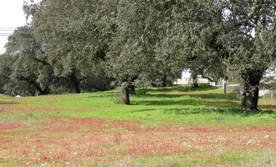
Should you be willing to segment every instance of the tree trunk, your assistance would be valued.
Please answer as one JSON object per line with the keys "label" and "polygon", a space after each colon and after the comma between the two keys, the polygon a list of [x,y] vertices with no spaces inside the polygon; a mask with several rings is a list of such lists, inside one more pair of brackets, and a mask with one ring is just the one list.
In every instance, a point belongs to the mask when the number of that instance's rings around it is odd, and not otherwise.
{"label": "tree trunk", "polygon": [[80,82],[76,76],[74,72],[70,75],[71,83],[72,81],[73,91],[75,93],[80,93],[81,92],[80,89]]}
{"label": "tree trunk", "polygon": [[130,84],[129,89],[131,95],[135,95],[136,93],[135,89],[135,85],[131,85]]}
{"label": "tree trunk", "polygon": [[34,86],[35,88],[34,92],[31,94],[34,96],[45,95],[50,94],[50,89],[47,87],[43,89],[39,86],[41,85],[35,81],[34,81],[29,78],[20,77],[21,80],[24,80],[28,83]]}
{"label": "tree trunk", "polygon": [[258,86],[262,76],[262,71],[252,71],[248,73],[241,76],[244,80],[244,86],[243,97],[241,106],[243,110],[248,111],[250,111],[258,109],[258,104],[259,90]]}
{"label": "tree trunk", "polygon": [[224,80],[224,84],[223,87],[224,91],[224,95],[226,95],[227,91],[227,82],[228,81]]}
{"label": "tree trunk", "polygon": [[46,88],[43,89],[45,90],[42,90],[41,94],[44,95],[50,94],[50,90],[47,86]]}
{"label": "tree trunk", "polygon": [[167,85],[167,75],[165,73],[162,78],[162,87],[166,87]]}
{"label": "tree trunk", "polygon": [[122,90],[122,99],[123,103],[129,105],[130,104],[129,93],[129,89],[127,87],[123,87]]}
{"label": "tree trunk", "polygon": [[226,95],[227,91],[227,82],[228,78],[227,73],[227,67],[225,61],[224,63],[224,86],[223,84],[224,90],[224,95]]}
{"label": "tree trunk", "polygon": [[197,88],[199,87],[198,82],[197,74],[196,73],[192,73],[192,77],[193,81],[192,87]]}

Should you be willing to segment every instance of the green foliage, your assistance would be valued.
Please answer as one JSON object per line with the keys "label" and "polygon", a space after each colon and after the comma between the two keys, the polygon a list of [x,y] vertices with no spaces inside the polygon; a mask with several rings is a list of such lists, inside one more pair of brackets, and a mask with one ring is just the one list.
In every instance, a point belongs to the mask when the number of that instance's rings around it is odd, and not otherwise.
{"label": "green foliage", "polygon": [[182,63],[173,54],[165,52],[164,53],[158,52],[158,54],[156,49],[164,37],[165,28],[160,26],[165,21],[167,16],[169,16],[165,3],[157,1],[150,1],[141,0],[137,1],[119,1],[116,9],[115,10],[117,13],[113,23],[116,25],[115,33],[109,45],[109,50],[107,54],[107,72],[113,77],[114,77],[120,86],[122,82],[128,82],[129,85],[136,80],[140,85],[145,86],[147,82],[157,86],[164,86],[171,85],[172,81],[176,78],[176,76],[182,69],[178,65],[178,63]]}
{"label": "green foliage", "polygon": [[16,58],[15,56],[13,57],[5,55],[1,55],[0,58],[0,93],[2,94],[6,93],[5,90],[6,90],[5,87],[10,84],[11,84],[12,81],[11,80],[9,76],[11,75],[12,71],[12,65]]}
{"label": "green foliage", "polygon": [[[46,16],[41,19],[40,17],[41,13],[46,12],[42,8],[44,9],[43,2],[37,4],[33,3],[29,4],[25,2],[24,5],[24,10],[28,18],[29,17],[40,18],[41,22],[40,27],[36,27],[30,24],[22,27],[18,27],[10,37],[8,42],[6,45],[7,50],[6,55],[14,58],[14,62],[10,63],[11,72],[4,71],[0,75],[7,78],[2,80],[6,83],[2,88],[1,92],[13,96],[17,94],[25,96],[32,95],[64,93],[69,92],[92,91],[101,91],[112,88],[110,86],[111,79],[106,76],[104,69],[103,61],[98,60],[104,58],[104,46],[92,52],[92,50],[87,50],[90,46],[82,51],[75,49],[77,48],[82,49],[80,42],[85,42],[87,45],[87,40],[83,41],[83,38],[73,34],[75,30],[67,29],[68,38],[65,39],[65,36],[59,36],[60,40],[58,42],[57,33],[54,36],[46,35],[46,32],[49,32],[46,26],[50,19],[55,22],[58,18],[62,19],[62,12],[60,17],[54,16],[51,18],[48,17],[46,22],[43,22]],[[54,23],[49,33],[53,33],[57,29],[53,29],[53,27],[58,28]],[[75,41],[70,40],[69,36],[75,36]],[[8,60],[4,60],[1,62],[8,64]],[[96,56],[92,61],[91,54]],[[53,10],[48,4],[49,10]],[[61,52],[61,48],[66,52]],[[86,38],[91,38],[93,36],[89,36]],[[34,36],[37,31],[38,35]],[[50,40],[54,37],[54,41]],[[73,50],[69,50],[70,46]],[[70,27],[68,24],[66,27]],[[78,42],[77,40],[82,40]]]}
{"label": "green foliage", "polygon": [[[201,74],[208,79],[216,81],[223,76],[223,68],[227,65],[229,71],[235,71],[233,75],[241,74],[249,87],[254,87],[258,85],[263,72],[275,61],[275,9],[273,0],[262,3],[258,1],[228,1],[220,0],[216,1],[210,0],[205,1],[201,0],[162,1],[132,0],[128,1],[114,0],[99,1],[95,0],[68,0],[62,1],[44,0],[39,3],[24,3],[24,11],[27,17],[33,16],[32,25],[21,27],[10,37],[7,50],[10,55],[20,54],[14,65],[14,73],[9,77],[20,81],[20,91],[27,89],[30,95],[39,92],[43,94],[65,92],[98,91],[110,89],[110,82],[115,86],[121,86],[125,88],[136,84],[140,86],[169,86],[184,68],[190,68],[194,76]],[[13,87],[13,83],[9,83],[9,87]]]}
{"label": "green foliage", "polygon": [[[48,1],[42,1],[43,4],[40,10],[38,10],[34,18],[33,24],[35,31],[36,38],[45,45],[44,51],[50,64],[54,69],[54,75],[68,78],[71,84],[71,88],[73,88],[73,92],[79,93],[81,89],[88,90],[94,89],[99,90],[105,90],[109,88],[110,78],[106,77],[103,71],[104,67],[105,53],[107,49],[107,42],[110,38],[110,34],[106,31],[111,31],[111,25],[102,21],[103,13],[110,13],[109,8],[106,8],[107,2],[92,1],[94,5],[90,5],[92,2],[84,0],[80,1],[54,1],[50,0]],[[90,86],[93,88],[86,89]]]}
{"label": "green foliage", "polygon": [[[31,26],[25,26],[21,27],[18,27],[11,36],[9,36],[6,46],[7,51],[6,52],[7,55],[16,57],[16,58],[12,65],[12,71],[9,76],[13,81],[17,83],[17,91],[22,95],[34,95],[35,93],[40,94],[45,94],[49,93],[48,86],[52,79],[51,72],[52,69],[47,64],[39,43],[34,39],[33,34],[33,30]],[[12,91],[6,87],[6,92]],[[8,95],[14,95],[13,93],[11,94]]]}

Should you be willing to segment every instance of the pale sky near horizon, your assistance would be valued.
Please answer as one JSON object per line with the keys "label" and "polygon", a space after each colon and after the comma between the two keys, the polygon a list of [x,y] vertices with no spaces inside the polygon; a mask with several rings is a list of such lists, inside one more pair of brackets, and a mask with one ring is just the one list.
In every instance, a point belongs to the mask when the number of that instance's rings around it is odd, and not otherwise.
{"label": "pale sky near horizon", "polygon": [[[4,53],[4,50],[5,52],[4,46],[7,42],[8,35],[12,34],[14,29],[17,27],[24,26],[26,22],[25,23],[25,18],[23,10],[23,4],[24,0],[0,0],[0,54]],[[25,0],[28,2],[29,2],[29,0]]]}

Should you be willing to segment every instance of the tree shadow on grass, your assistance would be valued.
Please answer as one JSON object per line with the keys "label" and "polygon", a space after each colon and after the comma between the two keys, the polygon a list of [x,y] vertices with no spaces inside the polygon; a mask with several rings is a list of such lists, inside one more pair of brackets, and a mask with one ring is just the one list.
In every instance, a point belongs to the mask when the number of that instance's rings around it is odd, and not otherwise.
{"label": "tree shadow on grass", "polygon": [[144,98],[176,98],[186,96],[185,94],[145,94],[143,95],[137,94],[133,96]]}
{"label": "tree shadow on grass", "polygon": [[0,101],[0,105],[3,104],[19,104],[17,102],[11,101]]}
{"label": "tree shadow on grass", "polygon": [[196,98],[209,99],[220,99],[231,100],[235,100],[237,97],[236,93],[230,93],[226,95],[222,94],[214,93],[210,93],[206,94],[189,94],[188,96]]}
{"label": "tree shadow on grass", "polygon": [[[175,87],[177,88],[171,87],[169,88],[156,89],[152,88],[142,88],[137,90],[135,96],[137,97],[148,98],[146,97],[174,98],[180,97],[187,96],[194,98],[208,99],[212,99],[231,100],[235,100],[237,99],[237,95],[235,92],[231,92],[226,95],[225,96],[222,92],[220,93],[213,93],[209,92],[205,93],[199,92],[199,90],[197,89],[191,90],[187,90],[187,88],[182,88]],[[208,87],[205,89],[201,89],[200,91],[207,91],[213,89],[218,89],[214,87]],[[174,93],[177,92],[179,93]]]}
{"label": "tree shadow on grass", "polygon": [[[276,110],[276,104],[274,105],[258,105],[259,108],[267,109],[271,110]],[[276,112],[276,111],[275,111],[275,112]]]}
{"label": "tree shadow on grass", "polygon": [[205,84],[200,85],[198,88],[196,88],[190,87],[190,86],[168,87],[152,88],[154,87],[148,88],[140,88],[136,90],[136,93],[139,94],[145,94],[149,92],[164,92],[162,93],[168,92],[172,92],[176,91],[183,92],[200,91],[205,91],[218,89],[219,88],[215,87]]}
{"label": "tree shadow on grass", "polygon": [[203,114],[210,114],[215,113],[223,115],[232,115],[245,116],[243,117],[258,115],[266,114],[270,115],[274,118],[276,118],[276,112],[271,110],[256,110],[248,112],[249,111],[245,111],[239,108],[235,108],[233,107],[231,108],[200,108],[196,109],[194,108],[178,109],[180,108],[172,109],[165,109],[164,112],[166,114],[184,115]]}
{"label": "tree shadow on grass", "polygon": [[[163,113],[166,115],[177,115],[181,116],[190,115],[199,115],[210,114],[229,115],[246,117],[262,115],[269,115],[272,117],[276,119],[276,111],[268,110],[257,110],[249,112],[247,112],[239,108],[235,107],[225,107],[217,108],[213,107],[215,108],[169,108],[163,109]],[[137,110],[133,110],[131,111],[132,113],[143,112],[149,112],[157,110],[155,109],[141,109]]]}
{"label": "tree shadow on grass", "polygon": [[121,94],[116,92],[111,93],[101,94],[93,93],[93,95],[86,97],[89,98],[108,98],[116,96],[121,96]]}
{"label": "tree shadow on grass", "polygon": [[235,100],[237,99],[237,95],[234,93],[230,93],[226,95],[218,93],[208,93],[204,94],[196,93],[191,94],[187,93],[188,94],[185,93],[181,94],[148,94],[140,95],[138,94],[134,96],[144,98],[150,98],[154,97],[159,98],[175,98],[187,96],[192,98],[205,99],[211,99],[216,100],[214,99],[227,100]]}
{"label": "tree shadow on grass", "polygon": [[236,101],[222,100],[217,101],[215,100],[211,100],[213,101],[208,100],[200,99],[202,100],[198,100],[200,104],[205,106],[208,107],[216,107],[214,108],[223,107],[239,107],[240,105],[240,103]]}
{"label": "tree shadow on grass", "polygon": [[137,101],[135,101],[136,105],[143,105],[162,106],[168,106],[179,105],[185,107],[185,106],[202,107],[234,107],[232,106],[238,107],[239,105],[238,103],[234,101],[224,100],[215,101],[215,100],[196,99],[180,99],[176,100],[165,98],[167,99],[160,99],[153,100],[149,99],[145,99]]}
{"label": "tree shadow on grass", "polygon": [[155,109],[140,109],[138,110],[132,110],[131,113],[144,112],[149,112],[157,110]]}
{"label": "tree shadow on grass", "polygon": [[157,100],[141,100],[137,101],[137,104],[140,105],[144,105],[161,106],[178,105],[184,105],[182,106],[188,105],[197,106],[201,105],[195,100],[191,99],[184,99],[176,100],[164,99],[160,100],[156,99]]}

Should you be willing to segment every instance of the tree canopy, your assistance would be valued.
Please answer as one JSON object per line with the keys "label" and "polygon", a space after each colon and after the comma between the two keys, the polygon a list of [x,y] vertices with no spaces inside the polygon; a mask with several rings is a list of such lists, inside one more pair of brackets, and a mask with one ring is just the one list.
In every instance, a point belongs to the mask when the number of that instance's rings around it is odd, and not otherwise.
{"label": "tree canopy", "polygon": [[258,97],[258,86],[263,73],[268,68],[275,62],[275,23],[276,14],[275,0],[251,0],[247,1],[221,0],[170,0],[166,1],[148,0],[108,0],[104,1],[90,0],[66,0],[62,1],[50,0],[44,0],[40,3],[24,4],[24,9],[27,16],[32,16],[33,20],[31,24],[20,28],[9,38],[6,55],[17,56],[13,69],[9,77],[23,81],[41,93],[49,93],[54,92],[53,86],[66,81],[65,86],[69,92],[76,92],[108,89],[112,86],[121,86],[125,103],[129,104],[129,92],[138,82],[142,85],[150,84],[156,86],[169,86],[184,68],[190,68],[194,76],[200,74],[211,80],[217,80],[222,77],[226,77],[224,70],[227,65],[228,71],[237,71],[244,80],[245,88],[242,106],[245,110],[257,109]]}

